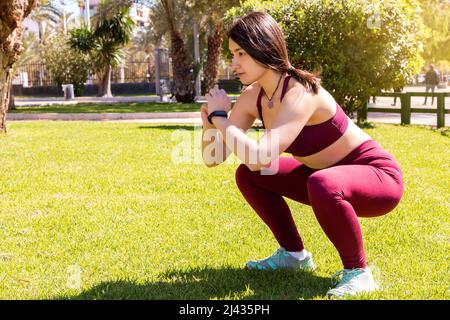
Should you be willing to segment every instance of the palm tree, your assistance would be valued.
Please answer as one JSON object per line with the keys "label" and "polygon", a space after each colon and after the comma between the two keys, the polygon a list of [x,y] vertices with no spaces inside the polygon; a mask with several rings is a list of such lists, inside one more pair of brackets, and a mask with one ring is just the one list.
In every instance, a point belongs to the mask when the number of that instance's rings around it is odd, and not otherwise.
{"label": "palm tree", "polygon": [[93,26],[93,31],[89,30],[85,27],[71,30],[70,35],[70,46],[88,54],[92,62],[92,69],[100,76],[99,89],[98,95],[102,97],[111,97],[111,74],[112,68],[120,65],[124,58],[124,53],[123,48],[130,40],[135,23],[129,16],[129,8],[132,1],[127,0],[117,1],[108,0],[106,1],[101,1],[94,17]]}
{"label": "palm tree", "polygon": [[222,20],[217,18],[212,18],[212,27],[209,31],[207,42],[207,57],[206,62],[203,69],[204,73],[203,94],[207,92],[213,87],[216,82],[218,74],[218,70],[220,59],[221,50],[223,39],[223,27]]}
{"label": "palm tree", "polygon": [[193,76],[191,72],[191,66],[189,63],[186,47],[180,32],[176,26],[175,21],[175,16],[173,8],[173,0],[160,0],[161,5],[163,6],[171,38],[171,53],[173,69],[174,93],[177,102],[188,103],[194,102],[195,92],[194,94]]}
{"label": "palm tree", "polygon": [[62,28],[67,25],[67,21],[73,13],[66,13],[64,8],[59,7],[52,1],[41,1],[32,12],[29,17],[32,20],[36,22],[38,26],[39,44],[46,45],[57,29]]}
{"label": "palm tree", "polygon": [[[192,19],[200,26],[201,31],[206,37],[206,45],[207,49],[200,52],[206,52],[206,58],[202,59],[204,80],[202,84],[202,93],[206,92],[216,83],[218,74],[224,31],[222,20],[227,10],[234,6],[239,5],[239,0],[223,0],[219,1],[197,0],[184,1],[174,0],[161,1],[152,7],[151,19],[154,26],[155,35],[161,36],[169,29],[172,38],[176,37],[177,30],[191,30],[193,22]],[[184,59],[180,56],[184,53],[179,51],[181,44],[180,40],[174,40],[178,42],[172,48],[172,54],[174,70],[174,81],[176,82],[175,75],[181,70],[187,70],[182,66],[176,69],[175,62]],[[178,77],[182,78],[182,83],[188,83],[188,77],[193,78],[189,71],[187,74],[183,76],[178,74]],[[178,29],[172,32],[171,25],[175,15]],[[158,19],[162,12],[167,18],[164,20]],[[170,9],[161,12],[161,6]],[[186,60],[185,64],[189,64]]]}
{"label": "palm tree", "polygon": [[207,46],[206,61],[203,67],[204,81],[202,84],[202,92],[206,93],[213,87],[217,80],[219,66],[224,33],[223,18],[227,10],[235,6],[239,5],[239,0],[221,0],[220,2],[204,0],[195,0],[193,3],[193,8],[194,12],[197,17],[202,16],[205,11],[210,13],[208,17],[203,23],[203,28],[207,35]]}

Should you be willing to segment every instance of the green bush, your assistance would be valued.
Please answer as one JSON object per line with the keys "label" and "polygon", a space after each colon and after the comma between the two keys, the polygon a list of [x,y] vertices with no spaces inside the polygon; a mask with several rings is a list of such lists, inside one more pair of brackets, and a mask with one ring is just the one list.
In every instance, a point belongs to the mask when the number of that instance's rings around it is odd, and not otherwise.
{"label": "green bush", "polygon": [[70,83],[74,84],[74,92],[77,96],[82,95],[84,89],[84,85],[86,81],[89,68],[89,62],[86,55],[70,48],[67,42],[68,40],[66,36],[62,35],[56,35],[43,49],[43,58],[47,68],[50,72],[54,81],[59,87],[63,84]]}
{"label": "green bush", "polygon": [[305,0],[301,1],[283,0],[270,1],[251,0],[242,2],[241,6],[233,8],[227,12],[225,23],[230,23],[233,18],[254,10],[268,12],[278,21],[285,34],[291,62],[295,67],[320,73],[323,85],[335,98],[348,114],[362,107],[372,95],[377,95],[381,90],[403,85],[419,70],[423,62],[420,55],[424,28],[419,12],[415,10],[414,0],[407,1],[394,1],[390,0],[374,4],[372,1],[364,0]]}

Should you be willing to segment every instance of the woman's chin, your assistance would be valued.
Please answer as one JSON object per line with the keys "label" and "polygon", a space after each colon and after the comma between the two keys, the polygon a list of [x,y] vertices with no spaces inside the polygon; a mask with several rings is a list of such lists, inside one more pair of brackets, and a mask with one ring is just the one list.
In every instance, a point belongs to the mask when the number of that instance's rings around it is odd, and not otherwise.
{"label": "woman's chin", "polygon": [[259,79],[257,78],[244,77],[239,79],[242,84],[247,86],[252,84],[256,82]]}
{"label": "woman's chin", "polygon": [[253,80],[248,77],[248,75],[244,74],[242,74],[237,77],[241,83],[241,84],[246,86],[250,85],[256,81],[257,80]]}

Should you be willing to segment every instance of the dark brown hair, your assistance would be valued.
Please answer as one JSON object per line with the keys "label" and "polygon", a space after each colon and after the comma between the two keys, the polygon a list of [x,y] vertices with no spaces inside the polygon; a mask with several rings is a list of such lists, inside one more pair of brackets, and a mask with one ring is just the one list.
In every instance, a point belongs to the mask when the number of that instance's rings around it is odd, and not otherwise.
{"label": "dark brown hair", "polygon": [[312,92],[317,94],[320,86],[320,78],[315,74],[302,70],[294,68],[289,61],[287,47],[283,32],[272,16],[267,13],[255,11],[247,14],[234,21],[228,30],[227,36],[235,42],[253,58],[264,66],[283,73],[286,72],[292,76],[302,84],[308,92]]}

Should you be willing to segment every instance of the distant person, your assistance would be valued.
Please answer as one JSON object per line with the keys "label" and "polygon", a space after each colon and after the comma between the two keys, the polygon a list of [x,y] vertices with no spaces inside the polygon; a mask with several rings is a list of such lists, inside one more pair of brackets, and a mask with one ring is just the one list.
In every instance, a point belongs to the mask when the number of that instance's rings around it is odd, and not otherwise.
{"label": "distant person", "polygon": [[[433,93],[435,92],[435,88],[439,83],[439,77],[437,72],[432,63],[431,65],[430,63],[428,72],[425,75],[425,84],[426,88],[425,92],[427,93],[431,90],[432,94]],[[424,105],[426,105],[427,100],[427,96],[425,96],[425,100],[423,104]],[[432,96],[431,106],[434,102],[434,96]]]}
{"label": "distant person", "polygon": [[[395,87],[393,88],[394,92],[395,93],[401,93],[403,91],[403,87]],[[392,106],[396,106],[396,101],[397,97],[395,95],[394,98],[394,103],[390,105]]]}

